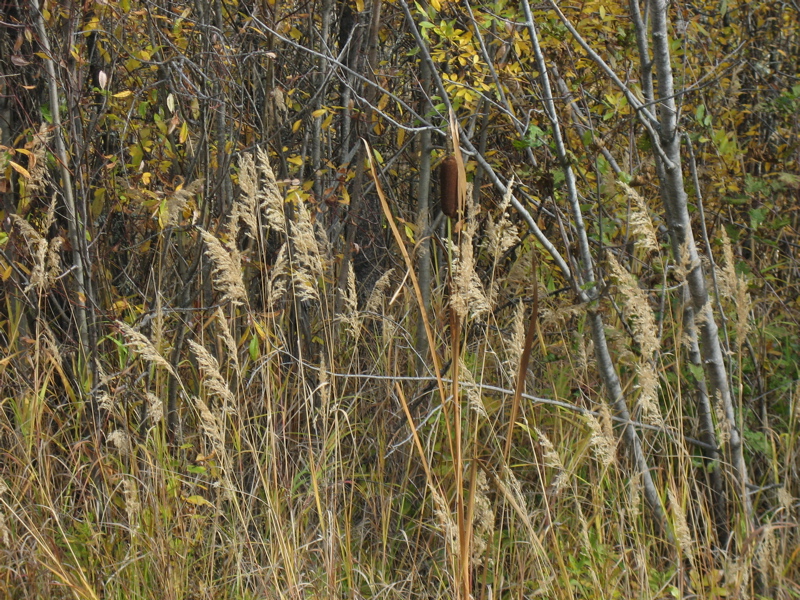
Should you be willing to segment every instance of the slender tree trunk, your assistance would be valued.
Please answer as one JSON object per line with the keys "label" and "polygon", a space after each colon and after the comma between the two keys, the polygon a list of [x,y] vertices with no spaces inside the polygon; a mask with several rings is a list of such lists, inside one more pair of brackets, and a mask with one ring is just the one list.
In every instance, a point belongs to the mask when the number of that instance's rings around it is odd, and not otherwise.
{"label": "slender tree trunk", "polygon": [[[477,149],[480,154],[485,154],[488,139],[489,125],[489,107],[487,102],[482,102],[483,112],[478,134],[478,144]],[[473,177],[473,201],[478,205],[480,201],[484,170],[479,164]]]}
{"label": "slender tree trunk", "polygon": [[[432,233],[430,222],[431,157],[431,131],[426,129],[419,136],[420,161],[418,168],[417,207],[417,217],[418,245],[416,254],[418,278],[425,312],[421,311],[416,333],[417,369],[420,374],[426,369],[429,346],[425,329],[422,319],[423,314],[430,314],[432,278],[430,237]],[[420,114],[425,114],[429,106],[430,74],[427,64],[423,63],[420,76],[420,83],[424,96],[421,100],[419,110]]]}
{"label": "slender tree trunk", "polygon": [[[599,370],[616,415],[623,420],[630,421],[630,413],[624,398],[624,393],[618,376],[614,367],[605,336],[605,331],[602,318],[597,311],[590,311],[588,315],[595,349],[595,356]],[[626,424],[623,431],[623,437],[626,446],[637,469],[642,476],[642,486],[646,501],[653,514],[655,522],[667,532],[665,515],[659,494],[651,475],[649,466],[638,434],[632,425]]]}
{"label": "slender tree trunk", "polygon": [[46,56],[44,60],[49,94],[51,112],[53,120],[56,154],[61,173],[61,186],[68,222],[68,236],[71,244],[76,286],[76,295],[75,308],[78,327],[78,340],[82,355],[88,361],[91,355],[89,344],[89,338],[86,308],[88,297],[86,283],[87,274],[83,255],[81,249],[85,244],[85,229],[75,203],[73,184],[69,164],[60,112],[59,81],[57,75],[44,19],[38,0],[34,0],[36,11],[36,25],[39,41]]}
{"label": "slender tree trunk", "polygon": [[[312,176],[314,183],[314,192],[318,202],[323,199],[324,186],[319,174],[322,168],[323,144],[322,124],[324,115],[313,117],[312,158]],[[320,110],[325,106],[327,95],[326,87],[328,79],[327,75],[329,62],[324,56],[319,56],[317,63],[316,88],[317,92],[314,106],[315,112]],[[333,0],[323,0],[321,11],[320,53],[324,54],[330,46],[330,38],[331,20],[334,4]]]}
{"label": "slender tree trunk", "polygon": [[[347,279],[353,256],[353,249],[360,223],[365,201],[363,194],[365,171],[365,161],[364,144],[359,141],[356,156],[356,168],[346,226],[345,240],[339,272],[335,312],[339,312],[342,306],[341,293],[347,286]],[[382,0],[373,0],[372,10],[369,30],[366,42],[367,46],[366,75],[370,80],[374,80],[374,70],[377,65],[377,50]],[[372,118],[372,108],[376,92],[374,86],[366,86],[365,97],[367,104],[363,112],[364,116],[363,121],[369,128]]]}
{"label": "slender tree trunk", "polygon": [[660,178],[668,225],[673,236],[676,257],[687,269],[686,277],[701,343],[702,361],[705,365],[709,388],[708,395],[720,403],[730,435],[729,440],[730,459],[739,488],[740,499],[747,515],[752,517],[752,507],[747,490],[748,476],[743,454],[741,434],[735,412],[717,326],[708,294],[703,270],[696,247],[687,206],[687,195],[684,187],[680,145],[681,141],[677,126],[678,109],[676,104],[669,45],[667,7],[667,0],[650,0],[651,32],[654,62],[658,85],[658,142],[663,150],[663,155],[656,154],[657,171]]}

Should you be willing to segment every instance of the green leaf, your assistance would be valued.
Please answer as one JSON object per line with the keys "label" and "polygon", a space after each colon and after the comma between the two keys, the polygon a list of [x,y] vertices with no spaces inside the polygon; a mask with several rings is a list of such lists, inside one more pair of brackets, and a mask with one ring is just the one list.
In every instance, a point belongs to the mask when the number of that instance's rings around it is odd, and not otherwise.
{"label": "green leaf", "polygon": [[702,124],[705,113],[705,106],[701,103],[697,108],[695,114],[695,116],[697,121]]}
{"label": "green leaf", "polygon": [[749,203],[750,199],[746,196],[727,196],[722,199],[731,204],[740,206]]}
{"label": "green leaf", "polygon": [[597,167],[600,174],[604,175],[608,174],[609,170],[609,164],[603,155],[598,157],[597,163]]}
{"label": "green leaf", "polygon": [[754,177],[750,174],[746,174],[745,179],[745,190],[747,194],[754,195],[769,192],[769,186],[766,181],[760,178]]}
{"label": "green leaf", "polygon": [[763,454],[769,456],[771,453],[771,447],[766,436],[763,432],[746,429],[744,431],[744,437],[750,447]]}
{"label": "green leaf", "polygon": [[521,150],[527,148],[537,148],[541,146],[545,143],[545,139],[546,133],[536,125],[530,124],[527,132],[523,138],[519,140],[514,140],[513,143],[514,147]]}
{"label": "green leaf", "polygon": [[253,335],[250,341],[248,349],[251,358],[254,362],[259,358],[260,354],[258,339],[257,335]]}
{"label": "green leaf", "polygon": [[689,363],[688,367],[693,376],[694,376],[695,380],[699,382],[704,380],[704,372],[702,366]]}
{"label": "green leaf", "polygon": [[756,229],[765,221],[769,210],[765,207],[761,207],[759,208],[752,209],[749,211],[750,217],[750,224],[751,228]]}

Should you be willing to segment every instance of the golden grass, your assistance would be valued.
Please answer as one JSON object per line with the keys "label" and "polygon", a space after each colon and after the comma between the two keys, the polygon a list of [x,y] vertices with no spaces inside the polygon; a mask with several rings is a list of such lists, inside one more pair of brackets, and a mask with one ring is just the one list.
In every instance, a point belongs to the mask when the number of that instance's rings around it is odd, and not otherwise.
{"label": "golden grass", "polygon": [[[316,234],[313,216],[300,198],[291,198],[288,212],[264,156],[242,160],[240,219],[256,244],[240,252],[232,235],[201,231],[195,242],[205,244],[220,305],[194,314],[162,312],[163,325],[151,335],[135,323],[135,310],[117,321],[98,346],[104,374],[101,391],[67,375],[86,371],[73,355],[59,356],[55,339],[42,328],[41,352],[24,351],[13,313],[3,323],[3,333],[15,342],[0,357],[0,440],[0,588],[8,598],[338,598],[659,598],[790,597],[798,575],[796,518],[797,396],[783,437],[774,439],[773,471],[780,473],[781,487],[759,492],[761,528],[734,527],[734,539],[723,548],[714,531],[702,461],[682,436],[693,434],[692,378],[679,364],[682,331],[667,302],[663,338],[658,338],[652,302],[634,275],[609,257],[622,317],[609,319],[627,393],[638,393],[644,420],[664,430],[640,429],[676,542],[657,532],[649,519],[638,476],[621,446],[592,361],[591,342],[583,334],[584,309],[559,296],[547,296],[544,282],[556,277],[543,260],[536,284],[529,280],[532,241],[523,241],[513,268],[500,260],[519,236],[504,211],[484,221],[468,208],[454,262],[452,294],[448,298],[441,269],[430,313],[422,312],[432,358],[428,373],[417,374],[413,340],[420,295],[410,256],[385,197],[383,207],[401,256],[400,270],[383,274],[359,309],[354,275],[348,273],[343,314],[331,314],[335,260]],[[531,296],[531,285],[541,286],[541,316],[535,329],[515,426],[508,428],[512,396],[480,386],[511,387],[523,351],[529,307],[498,309],[499,299]],[[164,414],[171,378],[177,380],[181,435],[170,445]],[[298,357],[297,305],[306,300],[314,353]],[[267,272],[251,265],[267,263],[263,225],[282,238]],[[90,422],[86,398],[104,398],[105,417],[98,432]],[[185,323],[190,332],[176,362],[168,358],[176,329]],[[563,408],[535,401],[536,396],[561,402]],[[503,454],[509,429],[512,436],[507,459]],[[742,518],[738,507],[731,506],[732,521]],[[742,301],[739,283],[727,286]],[[260,284],[261,303],[251,296]],[[12,360],[28,371],[9,369]]]}

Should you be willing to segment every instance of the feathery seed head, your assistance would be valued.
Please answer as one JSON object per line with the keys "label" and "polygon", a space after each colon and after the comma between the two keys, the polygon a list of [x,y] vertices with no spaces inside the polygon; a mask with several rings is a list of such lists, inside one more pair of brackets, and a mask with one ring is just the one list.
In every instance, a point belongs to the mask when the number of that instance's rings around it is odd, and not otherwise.
{"label": "feathery seed head", "polygon": [[617,282],[629,312],[636,341],[640,344],[642,359],[648,361],[653,359],[660,345],[657,325],[646,294],[638,285],[633,276],[618,263],[613,253],[608,252],[607,256],[612,275]]}
{"label": "feathery seed head", "polygon": [[365,312],[380,312],[385,296],[385,292],[391,280],[394,269],[390,269],[380,277],[375,284],[365,307]]}
{"label": "feathery seed head", "polygon": [[453,307],[458,315],[463,318],[470,314],[477,316],[491,310],[490,302],[485,293],[482,282],[475,270],[472,242],[477,226],[473,221],[468,221],[462,233],[461,244],[457,259],[454,260],[453,271],[454,269],[453,284],[454,290],[450,300]]}
{"label": "feathery seed head", "polygon": [[545,466],[554,470],[555,474],[551,483],[551,488],[556,495],[565,487],[567,482],[566,475],[563,463],[554,445],[544,432],[537,428],[534,428],[542,449]]}
{"label": "feathery seed head", "polygon": [[511,221],[506,211],[511,200],[513,188],[513,179],[512,177],[500,206],[500,219],[495,223],[494,219],[489,215],[486,233],[488,241],[488,248],[490,253],[496,260],[501,256],[509,249],[519,242],[519,233],[518,229]]}
{"label": "feathery seed head", "polygon": [[646,423],[659,426],[663,424],[658,398],[659,383],[658,376],[652,364],[648,361],[641,360],[636,366],[636,370],[638,377],[638,382],[637,386],[640,391],[638,402],[642,412],[642,420]]}
{"label": "feathery seed head", "polygon": [[211,392],[219,397],[222,401],[222,408],[223,414],[235,413],[235,398],[225,381],[220,371],[218,362],[204,346],[189,339],[188,344],[197,361],[203,375],[203,383]]}
{"label": "feathery seed head", "polygon": [[166,226],[175,226],[179,224],[185,209],[192,198],[203,189],[204,179],[200,178],[193,181],[188,185],[177,190],[167,198],[166,207],[167,213]]}
{"label": "feathery seed head", "polygon": [[130,349],[141,356],[146,360],[164,368],[177,378],[177,374],[173,370],[171,365],[159,354],[148,338],[125,323],[120,321],[116,321],[117,326],[123,334]]}
{"label": "feathery seed head", "polygon": [[164,419],[164,406],[162,400],[152,393],[146,393],[147,413],[147,417],[152,426],[155,426]]}
{"label": "feathery seed head", "polygon": [[637,239],[637,245],[648,254],[657,251],[659,246],[656,234],[656,230],[649,215],[648,209],[644,200],[635,190],[625,183],[620,180],[619,184],[633,205],[629,222],[632,232]]}
{"label": "feathery seed head", "polygon": [[494,525],[495,517],[491,502],[488,496],[489,488],[485,473],[480,469],[477,474],[476,490],[474,500],[473,533],[471,553],[472,559],[475,564],[482,564],[484,560],[484,556],[486,549],[494,531]]}
{"label": "feathery seed head", "polygon": [[121,456],[128,456],[131,451],[131,441],[129,435],[124,431],[120,429],[116,429],[107,436],[107,440],[109,444],[116,448],[120,455]]}
{"label": "feathery seed head", "polygon": [[613,435],[611,424],[610,413],[605,405],[601,405],[600,410],[600,419],[589,413],[584,414],[584,418],[591,431],[591,437],[590,441],[595,457],[605,469],[614,461],[616,453],[616,440]]}
{"label": "feathery seed head", "polygon": [[257,198],[259,202],[259,208],[264,211],[264,215],[268,224],[274,231],[286,234],[287,231],[283,197],[278,188],[277,181],[269,161],[267,153],[263,150],[259,149],[257,154],[258,158],[259,178],[261,183],[258,193]]}
{"label": "feathery seed head", "polygon": [[694,557],[693,550],[693,540],[684,509],[671,485],[668,489],[668,495],[670,503],[670,507],[673,518],[673,526],[675,533],[675,537],[679,543],[681,552],[693,562]]}
{"label": "feathery seed head", "polygon": [[228,301],[237,306],[242,304],[248,299],[242,275],[241,256],[236,246],[234,237],[226,245],[208,231],[198,228],[206,245],[206,254],[212,262],[212,275],[217,288],[223,293],[222,301]]}

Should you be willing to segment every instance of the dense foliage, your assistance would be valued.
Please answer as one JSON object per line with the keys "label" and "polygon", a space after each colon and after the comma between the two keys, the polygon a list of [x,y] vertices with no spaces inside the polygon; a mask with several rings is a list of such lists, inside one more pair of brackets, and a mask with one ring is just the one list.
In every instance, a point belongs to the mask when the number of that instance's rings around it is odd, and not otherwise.
{"label": "dense foliage", "polygon": [[0,0],[0,296],[0,596],[11,598],[301,598],[310,597],[531,598],[799,598],[800,426],[800,260],[800,20],[796,3],[586,1],[579,4],[381,0]]}

